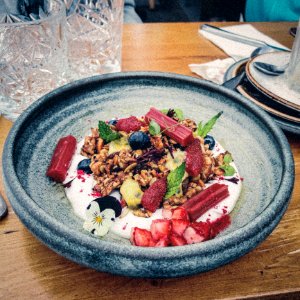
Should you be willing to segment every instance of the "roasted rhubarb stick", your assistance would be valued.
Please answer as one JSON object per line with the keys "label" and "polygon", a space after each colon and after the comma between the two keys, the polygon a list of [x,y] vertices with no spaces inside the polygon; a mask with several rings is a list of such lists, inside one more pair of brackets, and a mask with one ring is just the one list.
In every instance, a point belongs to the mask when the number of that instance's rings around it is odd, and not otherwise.
{"label": "roasted rhubarb stick", "polygon": [[75,137],[71,135],[70,135],[60,139],[55,149],[49,166],[46,175],[54,180],[54,181],[62,183],[65,180],[67,172],[69,168],[73,155],[75,151],[77,142]]}
{"label": "roasted rhubarb stick", "polygon": [[187,211],[191,221],[195,221],[207,211],[229,196],[228,186],[224,184],[215,183],[191,198],[183,205]]}
{"label": "roasted rhubarb stick", "polygon": [[192,130],[179,123],[173,119],[167,116],[158,110],[154,108],[150,108],[150,111],[145,115],[145,119],[148,123],[152,120],[153,120],[160,126],[161,130],[162,131],[168,136],[177,142],[182,146],[186,146],[191,143],[194,139]]}

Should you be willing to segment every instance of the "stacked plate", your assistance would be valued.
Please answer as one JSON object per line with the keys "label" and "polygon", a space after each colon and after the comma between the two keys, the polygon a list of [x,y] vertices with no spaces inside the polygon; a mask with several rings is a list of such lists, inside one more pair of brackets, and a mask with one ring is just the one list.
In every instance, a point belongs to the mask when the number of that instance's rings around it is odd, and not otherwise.
{"label": "stacked plate", "polygon": [[253,64],[255,62],[262,62],[280,66],[289,62],[290,52],[273,52],[258,56],[251,60],[245,59],[235,63],[226,72],[224,80],[228,80],[234,77],[244,71],[246,72],[246,79],[237,87],[237,91],[269,113],[283,130],[296,134],[300,134],[300,93],[290,88],[287,83],[287,75],[283,74],[278,76],[273,76],[265,74],[255,68]]}

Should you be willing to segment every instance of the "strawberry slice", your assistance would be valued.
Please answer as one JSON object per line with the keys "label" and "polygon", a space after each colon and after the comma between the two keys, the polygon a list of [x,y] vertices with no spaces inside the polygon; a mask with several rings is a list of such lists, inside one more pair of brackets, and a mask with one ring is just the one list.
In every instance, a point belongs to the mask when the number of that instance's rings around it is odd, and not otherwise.
{"label": "strawberry slice", "polygon": [[136,246],[145,247],[150,247],[155,245],[155,244],[152,238],[151,232],[145,229],[137,228],[139,227],[134,227],[132,230],[130,239],[132,244]]}
{"label": "strawberry slice", "polygon": [[116,125],[115,125],[117,130],[120,131],[124,131],[128,133],[129,133],[132,131],[137,131],[141,128],[142,124],[135,116],[132,116],[127,118],[121,119],[118,120]]}
{"label": "strawberry slice", "polygon": [[186,149],[186,170],[189,175],[195,177],[199,175],[202,170],[203,166],[203,155],[201,150],[200,141],[199,139],[194,139],[194,140],[191,144],[190,143]]}
{"label": "strawberry slice", "polygon": [[189,220],[189,217],[187,212],[185,208],[181,206],[182,207],[178,207],[172,210],[172,217],[170,218],[174,219]]}
{"label": "strawberry slice", "polygon": [[205,240],[205,237],[203,236],[199,233],[191,226],[188,226],[183,235],[183,238],[186,240],[187,244],[192,244],[201,242]]}
{"label": "strawberry slice", "polygon": [[160,127],[162,132],[163,131],[168,136],[177,142],[182,146],[186,146],[194,140],[193,134],[192,130],[179,123],[173,119],[167,116],[158,110],[154,108],[150,108],[150,111],[145,115],[145,119],[149,124],[151,120],[154,120]]}
{"label": "strawberry slice", "polygon": [[179,236],[182,236],[186,229],[190,224],[190,222],[186,220],[177,219],[173,219],[171,220],[172,228],[172,233],[173,233]]}
{"label": "strawberry slice", "polygon": [[211,227],[209,223],[205,222],[193,222],[192,224],[191,222],[191,227],[196,230],[196,232],[204,238],[204,240],[206,240],[210,239],[211,235]]}
{"label": "strawberry slice", "polygon": [[167,247],[169,244],[169,239],[163,239],[159,240],[159,241],[155,243],[154,247]]}
{"label": "strawberry slice", "polygon": [[46,175],[51,178],[55,181],[61,183],[65,180],[71,161],[75,151],[77,142],[75,137],[71,135],[70,135],[60,139],[55,149],[49,166],[47,170]]}
{"label": "strawberry slice", "polygon": [[222,231],[226,229],[231,223],[230,216],[228,215],[224,215],[222,216],[216,220],[210,223],[211,230],[210,233],[210,238],[214,238],[217,235]]}
{"label": "strawberry slice", "polygon": [[186,245],[187,243],[185,239],[184,238],[173,233],[170,236],[170,241],[172,246],[179,246]]}
{"label": "strawberry slice", "polygon": [[142,197],[141,203],[144,208],[152,212],[155,212],[156,210],[160,205],[166,192],[167,188],[167,182],[166,178],[162,178],[160,179],[155,181],[144,193]]}
{"label": "strawberry slice", "polygon": [[153,220],[151,224],[150,229],[153,240],[158,241],[162,239],[168,239],[171,231],[171,222],[168,220],[160,219],[156,219],[158,220]]}
{"label": "strawberry slice", "polygon": [[195,221],[196,220],[207,211],[229,196],[228,186],[224,184],[215,183],[191,198],[182,205],[187,211],[191,221]]}

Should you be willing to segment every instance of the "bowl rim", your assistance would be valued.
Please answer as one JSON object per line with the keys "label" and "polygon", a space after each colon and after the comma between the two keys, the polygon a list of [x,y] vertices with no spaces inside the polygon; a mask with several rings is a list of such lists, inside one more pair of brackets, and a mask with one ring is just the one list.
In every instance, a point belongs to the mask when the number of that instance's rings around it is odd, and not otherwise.
{"label": "bowl rim", "polygon": [[[111,254],[120,255],[124,257],[132,257],[154,259],[162,258],[167,259],[204,255],[208,253],[216,252],[225,246],[229,246],[234,247],[240,243],[240,237],[250,237],[255,235],[257,231],[262,231],[264,225],[269,224],[281,211],[286,209],[293,190],[294,182],[294,163],[293,156],[288,141],[281,130],[270,117],[260,108],[256,106],[241,95],[235,92],[208,81],[189,76],[163,72],[124,72],[101,75],[87,78],[69,83],[43,96],[26,109],[16,121],[11,129],[5,142],[2,161],[3,169],[3,177],[6,190],[14,190],[13,195],[18,198],[18,205],[23,205],[23,209],[48,230],[53,231],[59,236],[70,243],[78,244],[88,250],[103,251],[109,251]],[[263,211],[250,222],[236,230],[220,237],[201,243],[183,246],[160,248],[147,248],[130,245],[121,244],[104,240],[100,240],[90,235],[71,228],[63,224],[40,208],[36,202],[32,200],[23,188],[14,169],[13,158],[14,141],[16,137],[22,129],[23,124],[29,119],[32,114],[40,109],[44,103],[50,101],[58,95],[89,84],[98,84],[102,82],[111,81],[127,80],[128,79],[138,79],[175,80],[203,88],[213,91],[228,97],[246,108],[264,123],[279,145],[278,149],[281,151],[283,170],[281,182],[279,187],[271,202],[265,207]],[[25,223],[21,216],[18,217]],[[30,229],[34,234],[34,229]]]}

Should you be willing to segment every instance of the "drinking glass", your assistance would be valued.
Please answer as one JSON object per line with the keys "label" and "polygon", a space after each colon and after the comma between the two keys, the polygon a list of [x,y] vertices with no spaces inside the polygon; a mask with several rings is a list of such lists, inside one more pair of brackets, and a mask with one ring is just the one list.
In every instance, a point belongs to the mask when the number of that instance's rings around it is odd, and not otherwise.
{"label": "drinking glass", "polygon": [[293,45],[289,63],[289,66],[286,73],[289,87],[292,89],[300,92],[300,19],[299,21],[297,31]]}
{"label": "drinking glass", "polygon": [[64,0],[67,8],[67,23],[68,45],[68,54],[70,67],[75,80],[76,79],[105,73],[118,72],[121,70],[121,58],[122,34],[124,0]]}
{"label": "drinking glass", "polygon": [[[28,12],[24,8],[26,1],[11,1],[6,8],[5,13],[0,14],[0,111],[6,117],[14,121],[20,114],[25,109],[34,101],[51,90],[67,82],[66,75],[68,71],[66,29],[66,10],[63,1],[59,0],[48,0],[44,2],[44,10],[37,6],[37,11]],[[23,9],[16,12],[18,7]]]}

